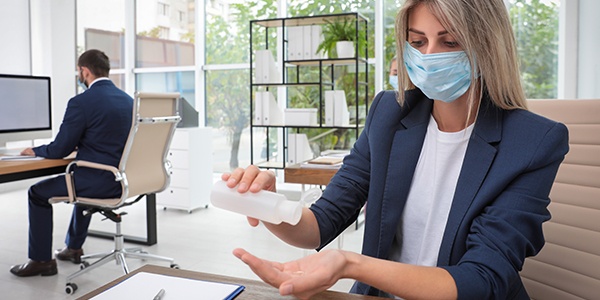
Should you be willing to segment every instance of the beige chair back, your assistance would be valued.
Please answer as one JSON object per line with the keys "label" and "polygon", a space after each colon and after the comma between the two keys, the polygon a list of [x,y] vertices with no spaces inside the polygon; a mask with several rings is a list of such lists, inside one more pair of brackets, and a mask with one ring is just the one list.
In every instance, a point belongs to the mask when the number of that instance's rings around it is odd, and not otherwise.
{"label": "beige chair back", "polygon": [[526,260],[521,276],[531,299],[600,299],[600,99],[593,100],[529,100],[528,104],[531,111],[563,123],[568,127],[570,150],[560,167],[550,195],[551,203],[549,207],[552,217],[544,226],[545,246],[537,256]]}
{"label": "beige chair back", "polygon": [[127,193],[129,197],[143,194],[159,192],[168,187],[169,179],[167,153],[179,119],[178,110],[179,93],[136,93],[134,105],[132,126],[119,167],[120,172],[125,175]]}

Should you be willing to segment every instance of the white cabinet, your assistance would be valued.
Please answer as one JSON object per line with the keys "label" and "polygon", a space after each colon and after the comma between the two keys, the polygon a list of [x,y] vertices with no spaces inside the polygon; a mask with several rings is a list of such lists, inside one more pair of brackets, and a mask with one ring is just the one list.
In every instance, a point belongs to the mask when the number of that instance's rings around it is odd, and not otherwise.
{"label": "white cabinet", "polygon": [[157,194],[157,204],[166,208],[172,208],[186,210],[190,212],[195,209],[201,207],[208,207],[213,178],[212,159],[213,155],[212,150],[212,132],[211,128],[205,127],[195,127],[193,128],[177,128],[172,141],[168,155],[168,159],[171,163],[171,175],[170,186],[164,191]]}

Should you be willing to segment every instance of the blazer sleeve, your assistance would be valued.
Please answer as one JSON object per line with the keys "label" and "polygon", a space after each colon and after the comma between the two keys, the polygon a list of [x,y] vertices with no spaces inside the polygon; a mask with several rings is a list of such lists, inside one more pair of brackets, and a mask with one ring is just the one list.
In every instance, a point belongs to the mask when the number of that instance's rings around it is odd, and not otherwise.
{"label": "blazer sleeve", "polygon": [[33,148],[33,150],[37,156],[54,159],[58,158],[62,158],[73,152],[76,148],[86,128],[86,119],[85,112],[80,102],[74,98],[69,101],[61,126],[58,133],[53,142],[49,144]]}
{"label": "blazer sleeve", "polygon": [[555,123],[545,133],[539,143],[525,153],[530,157],[529,162],[499,194],[473,218],[466,242],[466,250],[457,264],[442,267],[450,273],[456,283],[459,299],[513,299],[521,290],[515,287],[521,284],[519,273],[526,257],[536,255],[544,245],[542,223],[551,218],[547,207],[550,203],[549,194],[559,166],[568,150],[568,130],[563,124]]}

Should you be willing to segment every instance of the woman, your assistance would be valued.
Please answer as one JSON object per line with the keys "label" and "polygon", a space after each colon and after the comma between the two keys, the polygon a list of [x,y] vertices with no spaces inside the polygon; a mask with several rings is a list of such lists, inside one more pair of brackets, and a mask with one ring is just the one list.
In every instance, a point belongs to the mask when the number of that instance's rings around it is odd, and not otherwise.
{"label": "woman", "polygon": [[[433,299],[529,299],[519,276],[524,258],[537,254],[544,244],[542,223],[550,218],[548,196],[558,168],[568,150],[568,133],[565,126],[527,111],[519,76],[515,42],[503,0],[407,0],[398,15],[396,23],[399,89],[405,93],[382,92],[374,99],[362,134],[319,200],[304,212],[297,226],[265,224],[268,229],[287,243],[300,247],[321,249],[354,222],[362,206],[368,201],[362,254],[338,250],[328,250],[285,264],[260,259],[239,248],[233,253],[252,268],[263,280],[279,289],[281,294],[307,298],[329,287],[341,278],[357,279],[351,292],[372,295]],[[274,174],[251,167],[222,176],[230,187],[238,186],[238,192],[256,192],[262,189],[275,190]],[[249,218],[250,224],[256,226],[259,221]]]}

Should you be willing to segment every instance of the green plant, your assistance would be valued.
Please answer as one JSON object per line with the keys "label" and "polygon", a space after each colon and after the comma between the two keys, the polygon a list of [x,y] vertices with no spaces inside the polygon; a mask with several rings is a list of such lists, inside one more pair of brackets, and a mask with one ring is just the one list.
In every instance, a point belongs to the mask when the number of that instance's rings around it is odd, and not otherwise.
{"label": "green plant", "polygon": [[366,38],[364,30],[360,30],[360,28],[356,28],[356,20],[349,18],[335,19],[334,21],[326,20],[322,31],[323,35],[323,41],[318,45],[317,52],[325,51],[329,57],[333,57],[335,52],[336,44],[339,41],[351,41],[356,42],[357,36],[358,33],[358,46],[359,56],[364,57],[365,55]]}

